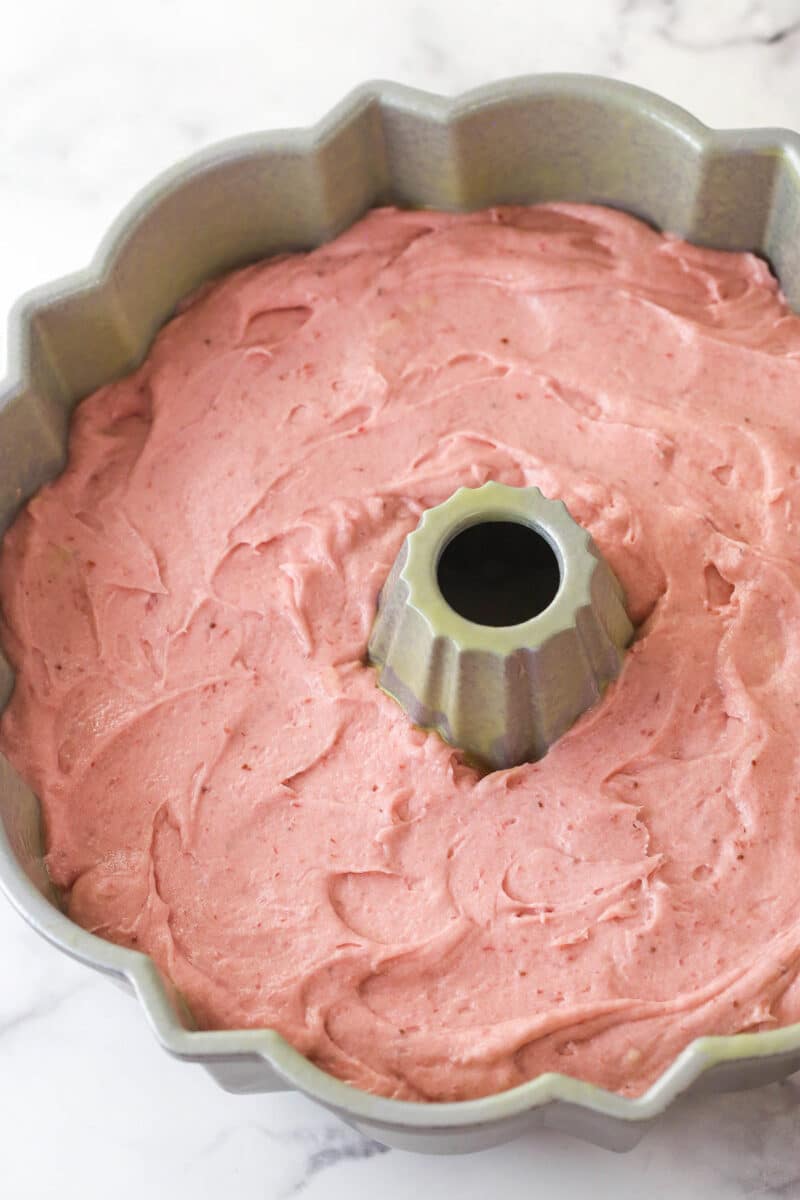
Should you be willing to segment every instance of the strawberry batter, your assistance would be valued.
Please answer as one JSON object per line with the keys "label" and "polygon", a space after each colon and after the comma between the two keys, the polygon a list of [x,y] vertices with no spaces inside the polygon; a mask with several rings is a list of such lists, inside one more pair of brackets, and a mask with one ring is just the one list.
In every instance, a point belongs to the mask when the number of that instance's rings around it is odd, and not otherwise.
{"label": "strawberry batter", "polygon": [[[361,1088],[407,1099],[450,1100],[481,1096],[555,1069],[633,1096],[643,1091],[696,1035],[760,1029],[800,1019],[800,331],[765,264],[752,256],[697,249],[611,210],[566,204],[457,215],[376,210],[327,247],[246,268],[199,292],[162,331],[141,368],[85,400],[75,412],[67,471],[29,503],[6,537],[0,561],[3,643],[18,674],[0,745],[43,800],[50,872],[75,922],[113,941],[148,952],[181,992],[200,1028],[273,1027],[323,1068]],[[588,528],[625,590],[637,634],[620,679],[541,762],[480,777],[435,735],[415,730],[363,661],[379,590],[402,541],[424,509],[487,480],[539,487]]]}

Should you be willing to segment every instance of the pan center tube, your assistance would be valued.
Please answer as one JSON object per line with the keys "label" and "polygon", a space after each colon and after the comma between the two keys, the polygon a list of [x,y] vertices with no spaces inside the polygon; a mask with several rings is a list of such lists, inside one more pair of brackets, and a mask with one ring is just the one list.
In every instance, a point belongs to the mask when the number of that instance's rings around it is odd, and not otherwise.
{"label": "pan center tube", "polygon": [[561,577],[557,556],[545,536],[532,526],[518,522],[488,520],[469,526],[455,535],[442,551],[437,564],[437,583],[446,601],[457,614],[476,624],[498,627],[520,624],[540,614],[551,604],[557,593]]}
{"label": "pan center tube", "polygon": [[482,769],[495,770],[538,759],[600,696],[621,670],[625,649],[634,634],[620,585],[586,530],[575,522],[561,501],[546,499],[536,487],[516,488],[490,482],[477,489],[461,488],[442,504],[427,510],[400,550],[381,593],[368,649],[381,688],[401,705],[413,724],[435,730]]}

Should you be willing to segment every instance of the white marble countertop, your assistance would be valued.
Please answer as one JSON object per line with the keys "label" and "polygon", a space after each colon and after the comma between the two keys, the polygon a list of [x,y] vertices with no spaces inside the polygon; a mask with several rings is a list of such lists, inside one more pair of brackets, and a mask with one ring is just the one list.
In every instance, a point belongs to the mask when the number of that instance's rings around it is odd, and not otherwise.
{"label": "white marble countertop", "polygon": [[[142,0],[121,7],[90,0],[76,6],[50,0],[27,0],[5,13],[0,48],[0,262],[0,314],[24,289],[86,264],[104,230],[131,194],[164,167],[209,142],[252,129],[313,122],[358,81],[382,76],[449,94],[505,75],[568,69],[613,75],[660,91],[712,125],[800,125],[800,0],[494,0],[490,5],[472,0],[295,0],[281,7],[258,0]],[[504,1148],[458,1159],[426,1159],[383,1148],[362,1138],[296,1094],[238,1098],[224,1093],[198,1068],[173,1062],[158,1048],[134,1003],[111,985],[48,948],[0,900],[0,1126],[2,1133],[0,1193],[9,1200],[165,1197],[208,1198],[231,1194],[239,1200],[344,1196],[359,1188],[388,1200],[405,1196],[520,1197],[726,1198],[800,1196],[800,1077],[756,1092],[683,1102],[634,1151],[622,1157],[551,1134],[532,1135]],[[6,330],[0,330],[0,375],[4,369]]]}

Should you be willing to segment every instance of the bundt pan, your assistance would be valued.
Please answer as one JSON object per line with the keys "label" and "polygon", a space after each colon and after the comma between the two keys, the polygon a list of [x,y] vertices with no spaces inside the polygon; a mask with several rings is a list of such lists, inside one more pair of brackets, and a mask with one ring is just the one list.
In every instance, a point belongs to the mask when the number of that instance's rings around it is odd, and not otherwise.
{"label": "bundt pan", "polygon": [[[579,201],[612,205],[703,245],[758,252],[771,262],[791,303],[800,308],[800,136],[782,131],[712,132],[677,107],[643,90],[593,77],[543,76],[498,83],[450,100],[382,82],[359,88],[314,130],[254,134],[214,147],[163,175],[131,204],[108,234],[90,268],[26,296],[11,313],[10,380],[0,396],[0,533],[34,491],[63,468],[69,411],[81,397],[134,367],[180,298],[209,276],[276,252],[311,247],[336,235],[374,204],[472,209],[496,203]],[[159,1041],[174,1056],[203,1065],[229,1092],[301,1089],[367,1135],[404,1149],[444,1153],[477,1150],[545,1125],[621,1151],[636,1144],[645,1128],[683,1091],[740,1089],[776,1080],[800,1068],[800,1025],[766,1032],[696,1039],[642,1097],[631,1100],[559,1074],[545,1074],[509,1091],[468,1102],[422,1104],[371,1096],[320,1071],[271,1030],[204,1032],[188,1028],[179,1006],[146,955],[108,943],[76,926],[62,912],[43,865],[37,800],[4,759],[0,759],[0,885],[31,926],[61,950],[125,983],[136,994]],[[14,687],[11,669],[0,657],[0,709]]]}

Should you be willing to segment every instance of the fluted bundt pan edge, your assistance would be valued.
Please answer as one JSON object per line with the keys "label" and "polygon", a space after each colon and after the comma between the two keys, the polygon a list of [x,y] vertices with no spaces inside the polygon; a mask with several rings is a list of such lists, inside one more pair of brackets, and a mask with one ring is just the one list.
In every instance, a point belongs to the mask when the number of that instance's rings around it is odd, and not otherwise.
{"label": "fluted bundt pan edge", "polygon": [[[494,84],[451,100],[384,82],[361,86],[312,130],[253,134],[213,147],[169,171],[139,195],[115,223],[88,269],[32,292],[15,305],[10,322],[10,375],[0,396],[0,531],[6,528],[23,502],[64,465],[69,412],[81,396],[135,366],[179,299],[204,279],[274,252],[309,247],[332,237],[377,202],[460,210],[505,202],[578,201],[613,205],[701,244],[762,253],[776,270],[789,301],[800,308],[800,137],[780,130],[711,132],[679,108],[649,93],[598,77],[533,76]],[[32,927],[69,955],[124,982],[135,992],[159,1041],[172,1055],[202,1064],[230,1091],[265,1091],[297,1086],[370,1136],[405,1149],[443,1153],[473,1150],[505,1141],[537,1125],[558,1129],[616,1149],[628,1148],[679,1093],[689,1088],[725,1090],[772,1081],[800,1068],[800,1027],[695,1040],[643,1096],[631,1100],[559,1074],[544,1075],[505,1093],[455,1104],[421,1104],[376,1097],[350,1087],[313,1066],[273,1031],[200,1032],[188,1028],[150,959],[84,932],[60,911],[43,867],[37,801],[0,756],[0,886]],[[0,707],[14,686],[10,668],[0,656]]]}

